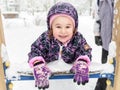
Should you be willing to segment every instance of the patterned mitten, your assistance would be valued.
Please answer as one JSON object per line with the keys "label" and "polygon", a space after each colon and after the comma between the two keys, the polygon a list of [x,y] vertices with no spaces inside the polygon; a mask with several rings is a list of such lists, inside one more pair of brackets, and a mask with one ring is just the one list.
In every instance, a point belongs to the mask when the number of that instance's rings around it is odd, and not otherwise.
{"label": "patterned mitten", "polygon": [[33,70],[34,68],[33,72],[35,80],[35,86],[39,88],[40,89],[44,89],[49,88],[49,77],[51,76],[51,72],[49,68],[47,67],[46,66],[44,62],[41,63],[37,65],[34,65]]}
{"label": "patterned mitten", "polygon": [[81,85],[86,85],[84,84],[88,83],[89,79],[89,69],[88,64],[85,60],[81,59],[78,59],[74,64],[70,71],[75,74],[74,75],[73,81],[76,82],[77,82],[78,85],[83,84]]}

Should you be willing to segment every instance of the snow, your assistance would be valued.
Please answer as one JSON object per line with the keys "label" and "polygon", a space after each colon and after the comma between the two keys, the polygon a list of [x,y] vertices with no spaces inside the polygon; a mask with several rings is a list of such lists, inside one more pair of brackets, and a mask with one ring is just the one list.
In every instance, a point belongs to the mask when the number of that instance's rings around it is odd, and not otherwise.
{"label": "snow", "polygon": [[[28,17],[26,18],[28,19],[24,18],[6,19],[5,18],[3,22],[4,24],[4,29],[6,44],[6,46],[10,62],[11,62],[10,67],[6,72],[8,77],[11,78],[13,75],[19,78],[16,72],[20,70],[23,71],[27,71],[32,70],[27,63],[28,57],[27,55],[30,50],[30,45],[37,39],[40,34],[46,30],[47,30],[46,24],[35,25],[34,20],[35,18],[32,19]],[[92,62],[91,66],[96,66],[89,69],[95,69],[98,67],[100,67],[100,69],[105,69],[105,71],[112,72],[113,68],[113,67],[109,66],[112,68],[107,68],[105,64],[101,66],[99,66],[101,61],[101,46],[96,46],[94,42],[93,26],[94,20],[91,16],[79,16],[79,30],[83,35],[86,39],[89,44],[92,48]],[[97,79],[93,79],[91,77],[89,83],[84,86],[80,85],[79,87],[78,85],[73,83],[72,79],[64,80],[50,80],[50,88],[47,90],[68,90],[66,89],[73,90],[94,90],[94,88],[96,84]],[[34,87],[34,82],[33,80],[29,80],[27,81],[13,81],[13,90],[27,90],[25,89],[32,90],[36,90],[38,89]],[[45,20],[42,22],[46,22]],[[107,65],[109,65],[108,63]]]}

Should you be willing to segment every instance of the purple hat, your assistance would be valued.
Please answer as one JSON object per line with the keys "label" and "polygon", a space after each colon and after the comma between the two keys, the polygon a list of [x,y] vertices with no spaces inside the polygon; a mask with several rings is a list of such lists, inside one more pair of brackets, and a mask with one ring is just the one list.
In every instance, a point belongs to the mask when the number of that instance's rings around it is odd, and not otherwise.
{"label": "purple hat", "polygon": [[51,18],[54,16],[58,15],[59,17],[59,13],[61,15],[68,15],[69,18],[70,16],[73,20],[72,21],[74,20],[75,28],[78,28],[78,15],[76,10],[74,6],[69,3],[63,2],[59,2],[57,3],[53,6],[51,8],[48,13],[47,20],[48,30],[50,30],[51,26],[50,27],[51,23]]}

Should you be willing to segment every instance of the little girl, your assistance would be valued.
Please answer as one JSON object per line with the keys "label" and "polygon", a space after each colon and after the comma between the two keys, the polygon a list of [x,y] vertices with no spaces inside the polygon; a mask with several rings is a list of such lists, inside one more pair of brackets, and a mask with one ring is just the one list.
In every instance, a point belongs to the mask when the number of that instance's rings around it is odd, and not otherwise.
{"label": "little girl", "polygon": [[49,78],[52,72],[47,66],[48,63],[50,62],[54,62],[62,58],[63,62],[67,64],[71,64],[73,65],[70,70],[73,74],[74,73],[73,81],[78,83],[76,84],[80,85],[78,84],[83,84],[83,85],[89,81],[89,66],[91,59],[91,48],[87,43],[85,39],[82,35],[82,34],[78,32],[78,15],[76,10],[73,5],[69,4],[70,3],[59,2],[58,3],[51,7],[51,8],[48,13],[47,20],[47,24],[48,30],[46,31],[42,34],[39,37],[31,46],[31,52],[29,52],[28,57],[29,55],[29,60],[28,62],[31,68],[32,66],[33,70],[33,74],[35,78],[35,85],[40,89],[44,89],[49,87]]}

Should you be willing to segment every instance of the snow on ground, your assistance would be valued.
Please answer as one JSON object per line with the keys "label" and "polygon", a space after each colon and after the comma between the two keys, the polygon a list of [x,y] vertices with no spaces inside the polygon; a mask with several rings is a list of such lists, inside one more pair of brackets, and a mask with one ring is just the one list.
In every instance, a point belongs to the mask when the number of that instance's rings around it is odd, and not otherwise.
{"label": "snow on ground", "polygon": [[[33,41],[36,40],[41,33],[47,29],[48,28],[44,25],[41,25],[37,26],[34,24],[32,19],[26,19],[19,18],[15,19],[5,19],[4,22],[4,26],[5,38],[8,52],[10,63],[11,61],[11,65],[12,71],[11,69],[12,74],[9,75],[9,72],[8,75],[10,78],[13,74],[15,75],[17,70],[22,70],[26,71],[31,69],[30,68],[27,63],[28,57],[27,55],[30,50],[30,46]],[[79,19],[79,30],[83,35],[86,39],[89,44],[92,48],[92,56],[93,54],[92,62],[95,62],[100,63],[101,57],[101,49],[100,45],[99,47],[95,45],[94,40],[93,27],[94,19],[90,16],[80,16]],[[50,80],[50,88],[47,90],[68,90],[66,89],[73,90],[94,90],[95,84],[96,86],[96,80],[98,79],[90,79],[89,83],[87,85],[83,86],[81,85],[79,86],[73,83],[74,82],[70,79],[68,80]],[[13,82],[14,86],[13,85],[13,90],[27,90],[25,89],[32,90],[36,90],[38,89],[34,87],[34,81],[30,80],[28,81],[15,81]],[[45,22],[47,21],[42,21]]]}

